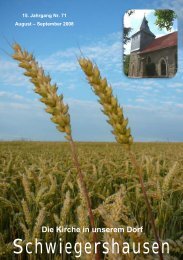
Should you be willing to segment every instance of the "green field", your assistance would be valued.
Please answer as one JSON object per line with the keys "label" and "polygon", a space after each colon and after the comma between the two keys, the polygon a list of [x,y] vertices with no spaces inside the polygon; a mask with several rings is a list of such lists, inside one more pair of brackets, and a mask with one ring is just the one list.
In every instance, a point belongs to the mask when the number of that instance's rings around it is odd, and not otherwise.
{"label": "green field", "polygon": [[[92,241],[91,233],[41,233],[41,226],[51,226],[89,227],[89,223],[84,198],[78,187],[77,173],[73,164],[69,144],[65,143],[33,142],[0,142],[0,255],[1,259],[14,259],[12,242],[17,238],[21,238],[23,246],[26,241],[33,241],[35,237],[48,241],[56,241],[61,237],[63,242],[69,241],[73,243],[78,242]],[[80,164],[85,177],[86,184],[88,188],[97,227],[124,227],[128,226],[137,227],[143,226],[143,233],[98,233],[98,241],[107,241],[114,237],[116,241],[141,242],[145,241],[154,242],[154,237],[138,178],[123,147],[114,143],[77,143]],[[170,254],[165,256],[165,259],[182,259],[183,253],[183,143],[135,143],[132,148],[136,155],[139,162],[143,169],[143,176],[145,185],[155,218],[156,226],[161,240],[170,242]],[[18,259],[75,259],[74,253],[69,256],[64,254],[60,256],[56,253],[52,256],[47,255],[27,256],[24,252]],[[153,254],[146,256],[141,255],[136,256],[132,253],[122,256],[109,253],[104,259],[157,259]],[[91,255],[84,255],[79,259],[92,259]]]}

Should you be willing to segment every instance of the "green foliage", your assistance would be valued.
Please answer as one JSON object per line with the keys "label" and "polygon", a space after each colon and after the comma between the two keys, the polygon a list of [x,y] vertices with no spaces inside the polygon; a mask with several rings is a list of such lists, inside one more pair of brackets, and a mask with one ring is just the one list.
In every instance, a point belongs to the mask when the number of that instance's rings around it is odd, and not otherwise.
{"label": "green foliage", "polygon": [[123,62],[124,66],[124,72],[126,76],[128,76],[129,70],[130,56],[131,55],[124,55],[124,64]]}
{"label": "green foliage", "polygon": [[[130,39],[129,35],[132,30],[132,28],[130,27],[124,27],[123,34],[123,44],[126,45],[130,40]],[[135,11],[134,10],[130,10],[127,12],[128,16],[132,15]]]}
{"label": "green foliage", "polygon": [[155,13],[156,18],[157,16],[155,24],[162,30],[164,28],[166,28],[169,32],[172,29],[173,23],[177,16],[175,12],[172,10],[156,10]]}
{"label": "green foliage", "polygon": [[129,35],[132,30],[132,28],[128,27],[124,27],[124,31],[123,44],[126,45],[130,40],[130,39]]}

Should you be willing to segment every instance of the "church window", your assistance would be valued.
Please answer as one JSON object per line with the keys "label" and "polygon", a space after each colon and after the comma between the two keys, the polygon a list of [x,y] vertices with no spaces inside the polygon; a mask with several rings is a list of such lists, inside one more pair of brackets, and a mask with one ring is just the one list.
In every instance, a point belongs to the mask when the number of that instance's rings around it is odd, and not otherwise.
{"label": "church window", "polygon": [[135,75],[135,67],[133,63],[132,68],[132,77],[136,76]]}
{"label": "church window", "polygon": [[177,71],[178,66],[177,61],[177,52],[175,55],[175,74]]}
{"label": "church window", "polygon": [[161,76],[167,76],[167,65],[165,59],[161,59],[160,64],[160,70]]}
{"label": "church window", "polygon": [[152,63],[151,62],[151,58],[152,57],[148,56],[147,61],[148,64]]}

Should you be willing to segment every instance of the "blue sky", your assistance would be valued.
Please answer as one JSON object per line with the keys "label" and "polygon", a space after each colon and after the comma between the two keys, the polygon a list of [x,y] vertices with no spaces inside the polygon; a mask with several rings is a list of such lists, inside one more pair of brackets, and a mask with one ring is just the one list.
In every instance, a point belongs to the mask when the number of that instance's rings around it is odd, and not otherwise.
{"label": "blue sky", "polygon": [[[143,0],[135,1],[136,0],[123,1],[117,0],[113,1],[55,0],[39,0],[9,0],[0,2],[0,92],[0,140],[28,139],[35,140],[64,140],[63,135],[57,131],[44,110],[44,105],[39,102],[38,97],[32,90],[33,86],[22,74],[22,70],[17,65],[5,52],[12,53],[8,43],[16,41],[29,51],[33,52],[38,60],[50,74],[53,82],[57,83],[59,87],[59,93],[63,93],[65,102],[69,104],[74,138],[80,141],[113,141],[114,139],[110,132],[111,128],[106,122],[106,118],[102,113],[96,98],[86,81],[84,76],[77,63],[76,57],[80,53],[79,49],[98,64],[102,75],[106,77],[113,87],[114,93],[123,107],[136,141],[183,141],[183,84],[182,80],[183,64],[183,45],[182,36],[183,20],[181,16],[183,9],[181,0],[166,1],[160,0],[153,0],[149,3]],[[174,79],[130,79],[123,75],[121,62],[122,56],[122,32],[123,16],[126,10],[133,9],[154,9],[157,8],[171,8],[178,13],[179,33],[179,71]],[[67,13],[66,21],[73,21],[75,25],[69,28],[49,27],[45,28],[35,27],[14,27],[15,22],[28,22],[33,20],[21,18],[23,13],[40,13],[44,14],[51,13]],[[60,21],[59,19],[37,19],[33,21],[47,22]]]}

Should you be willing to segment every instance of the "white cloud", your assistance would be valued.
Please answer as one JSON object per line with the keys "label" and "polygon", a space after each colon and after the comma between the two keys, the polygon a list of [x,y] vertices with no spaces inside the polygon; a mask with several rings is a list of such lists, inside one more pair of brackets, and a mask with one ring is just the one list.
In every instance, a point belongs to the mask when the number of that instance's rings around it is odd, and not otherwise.
{"label": "white cloud", "polygon": [[151,107],[137,105],[133,105],[132,104],[128,105],[124,105],[124,108],[127,110],[131,110],[138,111],[136,110],[150,111],[154,111],[154,107],[151,106]]}
{"label": "white cloud", "polygon": [[[119,66],[119,61],[121,64],[121,60],[120,58],[122,55],[122,43],[120,39],[121,38],[117,39],[114,39],[112,43],[104,42],[98,42],[94,45],[86,46],[81,46],[82,53],[87,57],[95,61],[99,64],[105,64],[108,68],[110,67]],[[77,62],[77,57],[81,56],[80,50],[77,48],[68,48],[68,49],[62,52],[57,52],[49,57],[41,60],[41,64],[46,68],[46,70],[57,72],[57,71],[70,72],[76,71],[76,70],[80,68]]]}
{"label": "white cloud", "polygon": [[96,101],[83,100],[79,99],[71,98],[67,98],[69,99],[65,99],[66,103],[70,104],[68,105],[74,107],[75,107],[75,108],[79,106],[83,111],[83,108],[93,109],[97,109],[95,108],[99,109],[100,106],[98,102]]}
{"label": "white cloud", "polygon": [[13,99],[19,99],[17,100],[24,99],[24,97],[18,94],[13,93],[8,91],[0,91],[0,97],[5,97]]}
{"label": "white cloud", "polygon": [[170,87],[175,88],[179,88],[183,87],[183,83],[179,82],[174,82],[176,83],[172,83],[170,86]]}
{"label": "white cloud", "polygon": [[134,101],[141,103],[145,102],[145,99],[143,98],[138,98]]}
{"label": "white cloud", "polygon": [[129,81],[123,82],[125,81],[120,81],[116,82],[113,82],[112,87],[116,89],[130,88],[132,84],[133,83]]}
{"label": "white cloud", "polygon": [[0,91],[0,97],[6,96],[7,94],[8,93],[4,91]]}
{"label": "white cloud", "polygon": [[[107,69],[113,68],[113,72],[116,69],[121,71],[122,43],[122,32],[116,32],[118,33],[113,33],[107,36],[101,40],[97,42],[93,43],[88,46],[84,45],[79,48],[76,47],[68,48],[62,51],[58,51],[54,53],[48,57],[44,58],[38,57],[39,64],[43,66],[46,72],[50,72],[51,74],[59,72],[62,73],[72,73],[80,70],[77,60],[77,57],[81,56],[80,49],[84,55],[85,56],[90,58],[99,65]],[[19,68],[15,61],[7,61],[5,58],[0,60],[0,83],[9,86],[19,86],[25,87],[28,91],[31,85],[28,78],[23,75],[23,69]],[[58,84],[59,79],[56,83]]]}
{"label": "white cloud", "polygon": [[174,102],[172,101],[162,101],[161,104],[170,106],[174,105]]}
{"label": "white cloud", "polygon": [[22,69],[18,68],[18,66],[16,63],[16,62],[11,61],[11,62],[4,59],[1,59],[0,62],[0,82],[4,84],[4,85],[11,86],[26,86],[30,84],[28,78],[27,78],[21,74],[23,73]]}
{"label": "white cloud", "polygon": [[179,93],[183,93],[183,89],[176,89],[176,92]]}
{"label": "white cloud", "polygon": [[16,68],[16,64],[13,62],[8,61],[4,60],[1,59],[0,62],[0,70],[1,72],[5,72],[10,69],[15,69]]}
{"label": "white cloud", "polygon": [[10,109],[21,110],[27,110],[27,109],[29,110],[31,108],[30,105],[23,103],[13,102],[9,102],[7,103],[2,103],[0,104],[0,108],[1,112],[3,110],[9,109],[10,111]]}
{"label": "white cloud", "polygon": [[12,97],[15,99],[20,100],[24,99],[24,97],[20,95],[16,94]]}
{"label": "white cloud", "polygon": [[181,108],[183,108],[183,104],[176,104],[176,107]]}

